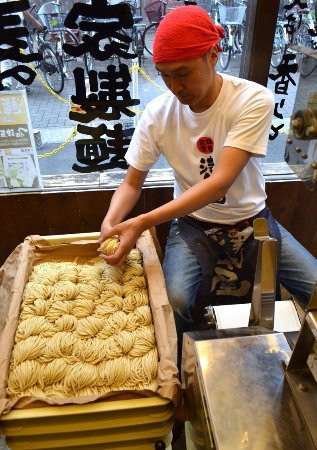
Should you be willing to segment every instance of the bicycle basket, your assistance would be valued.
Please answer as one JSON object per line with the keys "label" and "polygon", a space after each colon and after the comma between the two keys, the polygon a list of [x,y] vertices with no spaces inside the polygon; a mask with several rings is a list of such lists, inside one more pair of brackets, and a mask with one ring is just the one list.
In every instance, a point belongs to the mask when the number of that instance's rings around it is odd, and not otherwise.
{"label": "bicycle basket", "polygon": [[201,7],[203,9],[208,13],[212,12],[211,11],[211,0],[198,0],[197,3],[197,5]]}
{"label": "bicycle basket", "polygon": [[39,14],[39,16],[44,25],[46,26],[48,31],[57,31],[65,29],[65,27],[64,22],[67,15],[67,13],[51,13],[47,14]]}
{"label": "bicycle basket", "polygon": [[163,5],[161,1],[159,0],[155,0],[150,2],[144,7],[144,11],[145,11],[147,16],[150,23],[155,22],[159,22],[161,19],[164,13],[163,9]]}
{"label": "bicycle basket", "polygon": [[219,9],[220,23],[225,24],[242,24],[244,16],[246,10],[246,6],[230,7],[219,5]]}

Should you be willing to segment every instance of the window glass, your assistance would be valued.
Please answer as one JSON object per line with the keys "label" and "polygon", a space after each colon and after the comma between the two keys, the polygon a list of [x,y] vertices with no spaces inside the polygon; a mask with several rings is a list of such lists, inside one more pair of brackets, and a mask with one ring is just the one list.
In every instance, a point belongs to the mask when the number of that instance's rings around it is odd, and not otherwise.
{"label": "window glass", "polygon": [[275,109],[268,150],[269,156],[265,159],[275,162],[287,161],[295,172],[302,178],[307,178],[307,173],[311,174],[314,170],[311,166],[315,144],[307,135],[296,140],[292,127],[292,118],[300,110],[308,108],[316,108],[317,64],[316,13],[317,1],[311,0],[305,2],[281,0],[274,38],[268,86],[275,94]]}
{"label": "window glass", "polygon": [[[49,2],[38,0],[30,12],[47,30],[39,34],[33,31],[35,26],[33,21],[24,17],[29,33],[27,53],[39,52],[43,56],[44,60],[31,62],[36,72],[36,76],[32,84],[26,90],[27,101],[34,136],[40,171],[43,176],[54,175],[89,175],[125,169],[124,154],[138,119],[149,101],[167,90],[152,61],[152,45],[157,26],[162,16],[171,10],[185,4],[180,0],[131,0],[130,4],[134,19],[132,29],[124,31],[124,38],[114,33],[98,41],[94,52],[81,52],[87,34],[89,39],[94,39],[100,30],[97,26],[115,27],[113,21],[121,21],[124,15],[122,11],[118,13],[118,17],[110,19],[98,19],[93,15],[96,11],[93,0],[79,3],[72,0]],[[223,51],[219,59],[217,70],[238,76],[240,64],[244,33],[244,26],[247,1],[241,0],[198,0],[198,5],[210,13],[216,23],[224,26],[225,38],[222,42]],[[111,114],[111,107],[100,117],[94,113],[94,106],[84,112],[80,101],[85,96],[100,94],[101,90],[109,91],[109,86],[113,99],[121,101],[121,118]],[[131,79],[125,87],[125,101],[115,96],[115,90],[118,86],[115,75],[120,69],[120,64],[125,64],[125,77],[130,73]],[[132,39],[128,52],[138,54],[137,59],[125,59],[122,45],[127,35]],[[9,86],[13,91],[25,87],[11,77]],[[163,160],[158,162],[157,167],[167,167]],[[108,3],[113,6],[120,2],[112,0]],[[134,117],[130,114],[129,109],[135,113]],[[11,61],[12,65],[16,66],[17,62]],[[109,79],[109,70],[113,75]],[[82,26],[82,19],[87,22]],[[2,67],[2,72],[8,68]],[[67,15],[69,21],[65,23]]]}
{"label": "window glass", "polygon": [[[126,169],[124,155],[135,126],[147,103],[166,90],[163,80],[155,68],[151,57],[153,40],[160,18],[171,10],[185,4],[180,0],[131,0],[130,6],[133,14],[133,27],[119,35],[114,32],[115,22],[123,21],[124,13],[117,10],[117,17],[98,19],[94,16],[94,0],[79,3],[74,0],[47,2],[43,0],[37,0],[32,14],[46,29],[46,33],[34,33],[35,24],[24,16],[31,35],[25,53],[39,51],[45,57],[42,62],[31,62],[36,71],[36,77],[26,93],[40,170],[42,176],[57,175],[68,175],[83,183],[86,177]],[[315,22],[316,0],[308,0],[306,9],[302,7],[303,2],[281,0],[273,47],[268,86],[274,93],[276,104],[266,162],[283,162],[286,153],[297,153],[287,149],[291,116],[300,103],[312,99],[316,84],[316,70],[312,70],[313,58],[305,59],[294,45],[315,46],[316,37],[308,36]],[[217,65],[218,72],[239,76],[248,0],[197,0],[198,4],[210,14],[215,22],[223,26],[225,37],[221,42],[222,50]],[[115,118],[114,109],[105,102],[106,113],[99,115],[94,113],[94,102],[84,111],[79,102],[84,98],[92,98],[102,91],[107,92],[112,90],[112,99],[119,101],[121,114]],[[125,76],[124,101],[113,93],[119,85],[117,75]],[[110,36],[97,40],[96,35],[106,23],[111,31]],[[97,42],[93,51],[86,51],[84,34],[91,41]],[[11,90],[24,88],[12,77]],[[133,52],[138,56],[134,59],[126,59],[123,54]],[[128,49],[122,47],[127,37],[133,39]],[[167,168],[163,159],[157,163],[156,168]],[[112,0],[108,3],[114,7],[119,4],[118,0]],[[126,65],[121,73],[120,64]],[[2,65],[1,72],[6,69]]]}

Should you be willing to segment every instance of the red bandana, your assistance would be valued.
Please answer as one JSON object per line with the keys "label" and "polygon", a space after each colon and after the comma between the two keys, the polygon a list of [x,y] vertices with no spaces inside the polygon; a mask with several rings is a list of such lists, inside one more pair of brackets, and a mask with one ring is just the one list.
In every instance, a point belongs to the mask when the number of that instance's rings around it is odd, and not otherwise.
{"label": "red bandana", "polygon": [[212,21],[209,15],[201,7],[192,5],[179,7],[169,12],[161,21],[156,32],[155,37],[153,51],[153,59],[155,63],[172,62],[184,61],[197,58],[207,53],[211,46],[216,44],[221,52],[221,50],[218,46],[220,39],[224,37],[224,32],[222,26],[216,26]]}

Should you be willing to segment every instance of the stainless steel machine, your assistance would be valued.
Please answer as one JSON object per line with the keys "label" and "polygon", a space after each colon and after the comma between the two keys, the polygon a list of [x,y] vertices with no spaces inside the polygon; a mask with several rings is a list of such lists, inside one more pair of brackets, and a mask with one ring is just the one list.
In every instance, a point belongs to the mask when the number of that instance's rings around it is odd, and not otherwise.
{"label": "stainless steel machine", "polygon": [[247,449],[258,450],[309,450],[317,448],[317,288],[316,288],[298,338],[293,348],[294,335],[285,333],[278,333],[259,326],[224,330],[214,330],[186,333],[184,337],[183,351],[184,355],[183,380],[186,387],[186,405],[189,417],[186,427],[187,450],[206,450],[210,449],[229,450]]}

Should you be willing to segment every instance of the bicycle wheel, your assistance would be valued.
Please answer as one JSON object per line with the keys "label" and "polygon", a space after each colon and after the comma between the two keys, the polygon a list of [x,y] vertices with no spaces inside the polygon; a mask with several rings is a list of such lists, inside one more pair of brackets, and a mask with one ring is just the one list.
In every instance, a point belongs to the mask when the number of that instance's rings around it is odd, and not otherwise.
{"label": "bicycle wheel", "polygon": [[27,37],[27,41],[30,54],[31,53],[35,53],[35,44],[34,33],[29,33]]}
{"label": "bicycle wheel", "polygon": [[294,44],[295,44],[299,46],[305,46],[311,48],[312,48],[312,38],[309,34],[308,29],[309,31],[309,27],[306,24],[302,24],[295,34],[294,39]]}
{"label": "bicycle wheel", "polygon": [[64,47],[65,44],[75,48],[79,46],[79,42],[77,38],[73,32],[69,29],[65,29],[60,33],[62,46],[61,51],[62,49],[60,56],[62,61],[63,67],[64,72],[67,78],[70,78],[69,72],[71,72],[76,67],[72,67],[77,64],[81,60],[83,66],[85,62],[84,57],[80,58],[81,57],[72,56],[73,52],[69,52],[70,54],[66,53]]}
{"label": "bicycle wheel", "polygon": [[154,37],[159,24],[160,23],[154,22],[145,28],[143,35],[143,41],[144,47],[150,55],[153,55],[153,47]]}
{"label": "bicycle wheel", "polygon": [[[43,37],[44,41],[50,44],[54,50],[56,54],[58,54],[61,60],[64,73],[66,78],[72,78],[69,74],[73,69],[74,64],[82,61],[82,64],[78,65],[86,65],[86,61],[84,56],[80,57],[75,56],[73,50],[72,52],[72,47],[79,47],[79,41],[74,33],[69,29],[63,28],[65,29],[61,29],[53,31],[46,31]],[[66,52],[64,47],[66,43]]]}
{"label": "bicycle wheel", "polygon": [[284,37],[284,29],[282,25],[278,24],[275,31],[273,46],[271,58],[271,62],[270,63],[273,68],[276,68],[282,61],[285,50],[286,45]]}
{"label": "bicycle wheel", "polygon": [[[296,45],[305,47],[312,48],[313,45],[312,38],[309,34],[309,31],[308,33],[309,28],[304,22],[299,28],[294,35],[293,39],[293,43]],[[297,52],[296,57],[296,61],[299,67],[302,58],[302,54],[299,52]]]}
{"label": "bicycle wheel", "polygon": [[39,51],[43,58],[40,62],[40,68],[48,85],[55,93],[59,93],[63,91],[64,85],[64,76],[61,59],[58,54],[56,54],[52,46],[47,43],[43,43],[40,47]]}
{"label": "bicycle wheel", "polygon": [[237,25],[235,30],[234,37],[234,43],[235,53],[240,54],[242,53],[243,44],[244,38],[245,26],[241,24],[242,25]]}
{"label": "bicycle wheel", "polygon": [[225,36],[220,42],[220,47],[222,48],[222,52],[219,53],[219,62],[222,69],[222,70],[226,70],[228,68],[230,60],[231,54],[231,47],[229,41],[229,30],[227,26],[224,26],[224,32]]}
{"label": "bicycle wheel", "polygon": [[95,67],[95,61],[90,52],[84,54],[84,61],[85,69],[88,76],[89,71],[94,69]]}
{"label": "bicycle wheel", "polygon": [[[85,69],[87,74],[91,70],[95,69],[95,61],[90,52],[86,53],[79,57],[76,57],[66,54],[63,47],[63,51],[62,53],[64,62],[66,66],[66,70],[69,71],[73,69],[69,63],[75,61],[78,67],[78,62],[83,63]],[[63,44],[70,45],[74,47],[78,47],[81,41],[81,37],[79,33],[77,37],[70,29],[65,29],[63,36]],[[73,53],[70,51],[71,55]]]}
{"label": "bicycle wheel", "polygon": [[132,51],[137,55],[138,59],[138,64],[140,68],[142,64],[142,59],[144,51],[144,45],[143,41],[142,34],[141,30],[137,29],[136,28],[134,35],[133,34],[132,47]]}
{"label": "bicycle wheel", "polygon": [[306,77],[308,76],[313,72],[317,65],[317,60],[316,60],[305,55],[301,55],[298,62],[299,70],[300,74],[304,77]]}

